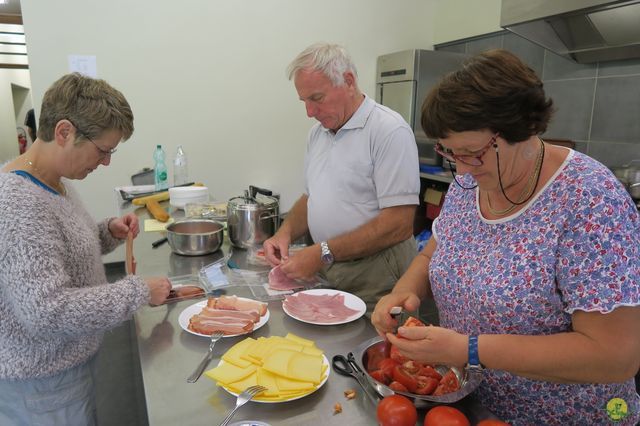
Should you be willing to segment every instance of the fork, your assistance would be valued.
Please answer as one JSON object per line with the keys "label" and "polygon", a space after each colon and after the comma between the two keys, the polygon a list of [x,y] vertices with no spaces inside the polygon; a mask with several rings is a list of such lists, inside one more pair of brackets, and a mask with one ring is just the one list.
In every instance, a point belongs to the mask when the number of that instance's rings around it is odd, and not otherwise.
{"label": "fork", "polygon": [[222,422],[219,426],[223,426],[227,425],[237,410],[242,406],[248,402],[256,395],[268,389],[263,386],[259,385],[255,385],[246,389],[238,395],[236,402],[235,407],[227,416]]}
{"label": "fork", "polygon": [[223,332],[218,330],[214,332],[211,336],[211,340],[209,348],[207,353],[201,362],[196,368],[192,374],[187,378],[187,383],[193,383],[197,381],[205,369],[208,365],[213,356],[213,351],[215,344],[218,340],[224,336]]}

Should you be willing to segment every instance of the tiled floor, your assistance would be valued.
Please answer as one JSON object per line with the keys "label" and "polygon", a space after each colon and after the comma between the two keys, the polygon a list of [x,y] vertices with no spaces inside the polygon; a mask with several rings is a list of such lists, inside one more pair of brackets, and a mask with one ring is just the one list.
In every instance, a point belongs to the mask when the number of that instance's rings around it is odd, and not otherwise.
{"label": "tiled floor", "polygon": [[[139,361],[132,319],[118,327],[106,333],[102,347],[98,355],[98,380],[96,392],[97,398],[98,422],[99,426],[144,426],[148,425],[144,396],[144,392],[141,380]],[[113,282],[124,275],[124,263],[106,264],[107,277],[109,281]]]}

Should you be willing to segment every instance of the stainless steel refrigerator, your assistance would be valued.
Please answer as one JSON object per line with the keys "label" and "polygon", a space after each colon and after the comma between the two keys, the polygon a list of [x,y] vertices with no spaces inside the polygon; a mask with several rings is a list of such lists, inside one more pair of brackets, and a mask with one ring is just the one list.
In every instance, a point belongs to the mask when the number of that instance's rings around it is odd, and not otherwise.
{"label": "stainless steel refrigerator", "polygon": [[461,67],[462,63],[468,56],[463,54],[448,52],[412,49],[379,56],[377,60],[376,95],[376,101],[394,110],[402,115],[414,131],[421,163],[440,166],[442,162],[441,158],[434,150],[435,141],[428,139],[421,127],[420,120],[422,103],[431,88],[446,74]]}

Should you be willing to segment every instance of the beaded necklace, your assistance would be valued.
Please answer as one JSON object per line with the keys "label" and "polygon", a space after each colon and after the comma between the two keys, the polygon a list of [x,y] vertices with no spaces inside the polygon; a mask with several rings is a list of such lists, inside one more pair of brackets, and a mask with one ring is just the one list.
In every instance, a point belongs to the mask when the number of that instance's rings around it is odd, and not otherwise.
{"label": "beaded necklace", "polygon": [[511,212],[518,206],[524,204],[533,194],[538,183],[543,162],[544,154],[544,142],[540,139],[541,146],[536,161],[534,173],[530,177],[526,186],[519,196],[516,202],[510,200],[505,196],[511,203],[511,206],[502,210],[497,210],[492,207],[488,192],[486,192],[487,206],[492,215],[503,216]]}

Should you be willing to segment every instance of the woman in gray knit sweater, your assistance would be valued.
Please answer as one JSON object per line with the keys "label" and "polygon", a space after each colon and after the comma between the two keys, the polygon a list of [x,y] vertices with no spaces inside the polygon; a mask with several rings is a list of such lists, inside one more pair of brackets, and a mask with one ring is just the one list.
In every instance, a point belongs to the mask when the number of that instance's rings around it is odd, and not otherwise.
{"label": "woman in gray knit sweater", "polygon": [[105,331],[128,319],[141,305],[162,303],[169,293],[170,284],[166,277],[141,277],[130,275],[114,283],[107,283],[101,257],[121,244],[129,232],[137,236],[139,229],[138,218],[132,214],[95,223],[83,206],[68,181],[75,179],[83,179],[100,165],[108,166],[118,144],[133,133],[133,114],[124,96],[104,81],[70,73],[56,81],[44,95],[36,141],[27,152],[1,167],[0,174],[0,348],[0,425],[42,424],[79,425],[95,425],[94,376],[95,356]]}

